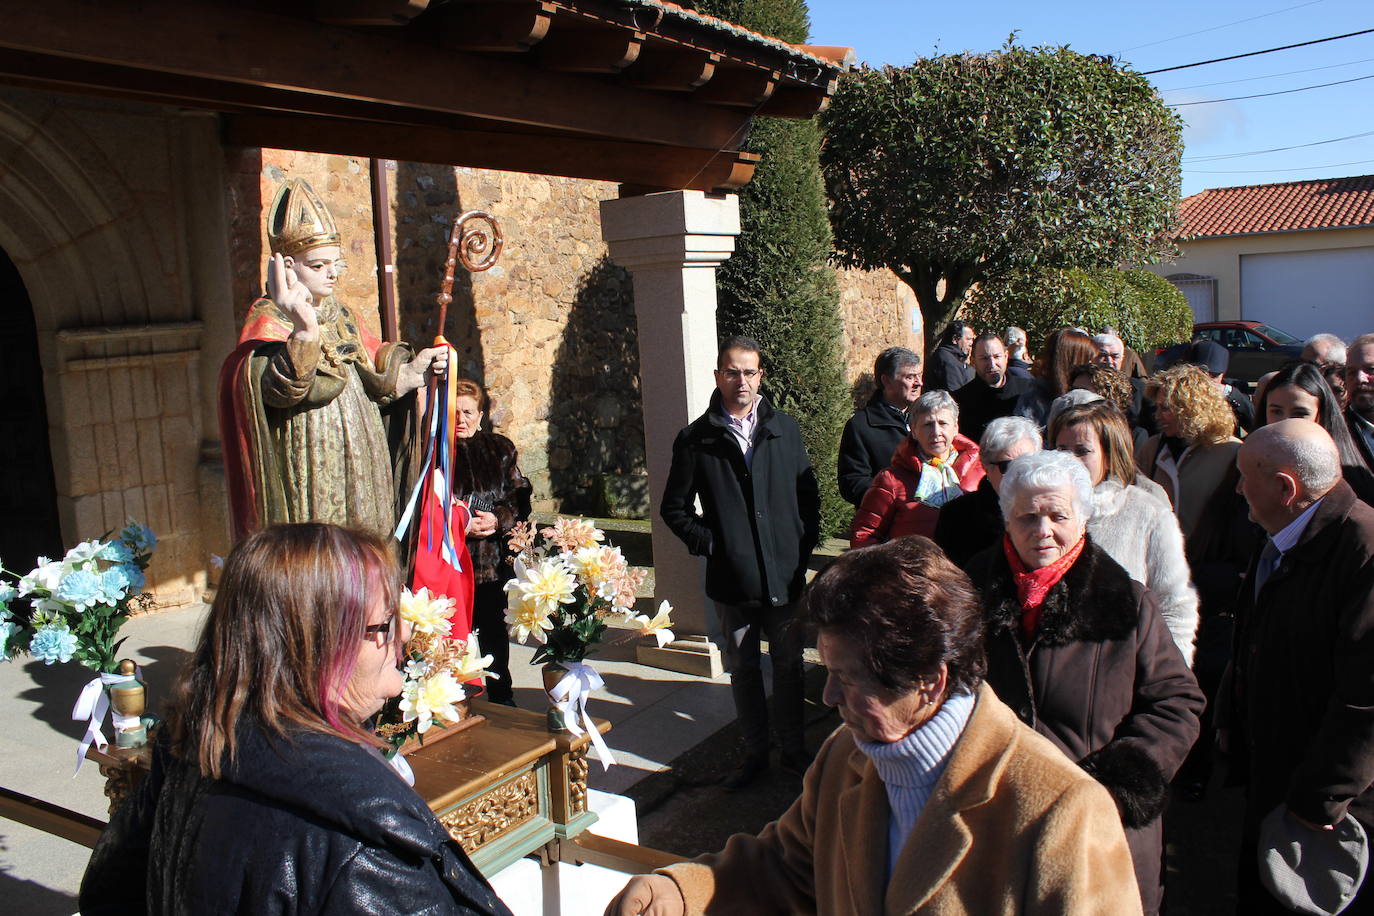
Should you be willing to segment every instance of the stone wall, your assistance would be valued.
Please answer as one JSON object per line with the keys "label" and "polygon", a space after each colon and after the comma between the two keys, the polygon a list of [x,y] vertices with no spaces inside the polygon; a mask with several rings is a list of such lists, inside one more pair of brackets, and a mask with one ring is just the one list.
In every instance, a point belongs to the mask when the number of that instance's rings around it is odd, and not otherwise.
{"label": "stone wall", "polygon": [[152,526],[161,540],[148,579],[159,603],[180,604],[198,599],[203,590],[214,528],[224,517],[206,505],[201,470],[206,411],[213,395],[206,387],[201,348],[207,324],[200,316],[208,305],[201,282],[214,272],[196,252],[197,220],[208,219],[223,234],[222,214],[200,213],[195,205],[198,186],[223,187],[220,175],[198,171],[206,145],[219,156],[217,124],[212,118],[155,107],[5,89],[0,94],[0,147],[5,165],[0,178],[0,244],[17,267],[33,307],[43,374],[58,517],[65,546],[119,529],[131,518]]}
{"label": "stone wall", "polygon": [[905,346],[920,354],[923,350],[921,316],[914,294],[908,286],[889,270],[872,271],[842,270],[838,273],[842,321],[844,326],[845,371],[856,406],[867,400],[873,389],[872,367],[877,355],[890,346]]}

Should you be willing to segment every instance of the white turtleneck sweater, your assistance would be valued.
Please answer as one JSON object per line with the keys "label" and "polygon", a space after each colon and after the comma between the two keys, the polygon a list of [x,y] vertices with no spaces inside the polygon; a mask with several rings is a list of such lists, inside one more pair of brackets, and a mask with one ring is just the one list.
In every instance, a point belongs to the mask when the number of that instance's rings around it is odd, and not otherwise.
{"label": "white turtleneck sweater", "polygon": [[866,742],[855,735],[855,745],[870,759],[885,787],[890,809],[888,840],[887,875],[891,875],[903,847],[943,771],[951,750],[964,729],[975,706],[975,696],[960,694],[947,697],[933,718],[897,742]]}

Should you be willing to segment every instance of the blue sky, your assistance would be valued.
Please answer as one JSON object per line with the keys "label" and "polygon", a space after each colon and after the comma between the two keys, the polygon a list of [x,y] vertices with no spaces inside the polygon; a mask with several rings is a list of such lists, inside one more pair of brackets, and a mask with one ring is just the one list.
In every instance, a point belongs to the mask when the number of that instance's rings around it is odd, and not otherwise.
{"label": "blue sky", "polygon": [[[1126,4],[1108,0],[1079,0],[930,2],[926,0],[810,0],[813,43],[854,47],[859,60],[874,64],[905,64],[928,54],[995,50],[1014,29],[1022,45],[1066,45],[1086,53],[1112,54],[1141,72],[1374,28],[1374,4],[1367,0],[1171,0]],[[1184,195],[1210,188],[1374,173],[1374,78],[1269,97],[1178,107],[1186,122],[1183,183]],[[1374,75],[1374,33],[1307,47],[1150,76],[1168,103],[1193,102],[1269,93]],[[1366,134],[1370,136],[1258,155],[1233,155]]]}

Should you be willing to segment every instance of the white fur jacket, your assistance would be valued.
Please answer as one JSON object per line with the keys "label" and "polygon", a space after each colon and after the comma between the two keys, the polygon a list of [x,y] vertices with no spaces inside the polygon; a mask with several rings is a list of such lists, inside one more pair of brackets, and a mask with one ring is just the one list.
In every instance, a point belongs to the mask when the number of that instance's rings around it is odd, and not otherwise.
{"label": "white fur jacket", "polygon": [[1093,540],[1134,579],[1151,590],[1158,600],[1161,612],[1175,643],[1191,668],[1194,655],[1194,643],[1199,620],[1197,594],[1192,584],[1181,531],[1177,518],[1166,503],[1138,486],[1124,487],[1108,478],[1094,488],[1094,511],[1086,529]]}

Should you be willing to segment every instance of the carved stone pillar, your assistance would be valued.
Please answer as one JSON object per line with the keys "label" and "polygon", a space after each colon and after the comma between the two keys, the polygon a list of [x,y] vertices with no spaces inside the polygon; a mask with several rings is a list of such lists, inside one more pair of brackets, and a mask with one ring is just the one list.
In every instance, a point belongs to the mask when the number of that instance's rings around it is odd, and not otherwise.
{"label": "carved stone pillar", "polygon": [[659,506],[671,462],[671,447],[677,433],[705,411],[712,391],[717,345],[715,268],[732,254],[740,227],[738,201],[735,195],[709,195],[699,191],[674,191],[603,201],[601,205],[602,231],[611,259],[632,272],[638,329],[645,440],[650,489],[656,600],[668,599],[674,607],[675,630],[688,637],[663,650],[641,649],[641,660],[659,666],[714,676],[720,672],[718,652],[703,636],[710,630],[710,612],[702,588],[702,565],[659,519]]}

